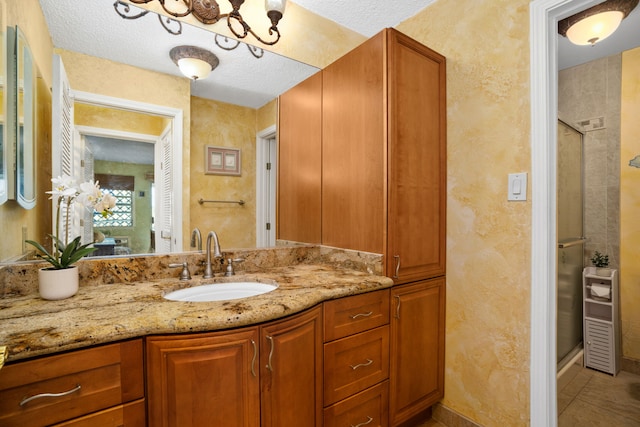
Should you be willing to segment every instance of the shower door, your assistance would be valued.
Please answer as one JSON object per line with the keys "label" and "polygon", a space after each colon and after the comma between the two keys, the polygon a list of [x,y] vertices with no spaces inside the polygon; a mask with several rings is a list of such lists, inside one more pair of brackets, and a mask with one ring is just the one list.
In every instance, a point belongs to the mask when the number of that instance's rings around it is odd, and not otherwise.
{"label": "shower door", "polygon": [[558,121],[557,208],[557,234],[558,238],[557,265],[557,361],[559,370],[582,348],[583,334],[582,293],[582,274],[584,259],[583,216],[583,161],[582,134],[562,121]]}

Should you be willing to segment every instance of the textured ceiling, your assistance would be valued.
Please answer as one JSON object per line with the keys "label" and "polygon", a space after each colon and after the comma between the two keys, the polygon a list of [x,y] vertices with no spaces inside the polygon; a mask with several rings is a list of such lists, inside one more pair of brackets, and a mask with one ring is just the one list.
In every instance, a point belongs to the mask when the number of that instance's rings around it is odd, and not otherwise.
{"label": "textured ceiling", "polygon": [[[117,15],[113,6],[114,0],[40,0],[55,47],[78,52],[172,75],[181,76],[178,70],[167,54],[172,47],[184,44],[194,45],[210,50],[220,58],[220,66],[206,79],[192,83],[192,95],[255,108],[260,107],[310,75],[316,72],[316,68],[265,51],[263,59],[255,59],[243,45],[230,52],[218,48],[214,43],[214,34],[205,30],[183,24],[183,34],[179,36],[170,35],[161,27],[156,16],[151,13],[137,20],[126,20]],[[296,0],[299,5],[365,36],[371,36],[386,27],[393,27],[427,7],[438,0]],[[562,37],[558,35],[559,65],[561,69],[615,53],[640,45],[640,8],[636,8],[613,36],[593,47],[574,46]],[[221,0],[220,5],[228,6]]]}

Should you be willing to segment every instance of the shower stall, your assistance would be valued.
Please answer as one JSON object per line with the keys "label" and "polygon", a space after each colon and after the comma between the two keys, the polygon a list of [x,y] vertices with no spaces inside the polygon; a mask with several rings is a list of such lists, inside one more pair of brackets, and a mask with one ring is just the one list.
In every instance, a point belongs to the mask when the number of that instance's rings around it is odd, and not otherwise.
{"label": "shower stall", "polygon": [[572,360],[581,350],[583,346],[582,273],[584,265],[583,198],[583,134],[559,119],[557,135],[558,145],[557,162],[557,232],[558,240],[557,263],[557,366],[559,370]]}

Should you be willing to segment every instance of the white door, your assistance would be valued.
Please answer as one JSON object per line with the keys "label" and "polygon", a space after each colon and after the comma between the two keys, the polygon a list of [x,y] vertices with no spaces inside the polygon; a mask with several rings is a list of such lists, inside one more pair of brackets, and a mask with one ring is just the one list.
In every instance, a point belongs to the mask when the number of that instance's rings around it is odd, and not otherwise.
{"label": "white door", "polygon": [[172,208],[173,204],[172,199],[173,190],[172,167],[172,139],[171,124],[163,132],[158,143],[155,144],[155,160],[154,173],[155,177],[154,182],[156,200],[155,207],[154,229],[155,243],[155,249],[156,253],[169,253],[176,245],[175,237],[172,233]]}
{"label": "white door", "polygon": [[[52,178],[64,175],[79,178],[80,157],[81,153],[74,149],[73,102],[70,85],[60,55],[53,55],[53,89],[52,102],[57,105],[52,108]],[[52,224],[56,224],[56,219],[58,219],[57,229],[59,238],[65,243],[80,234],[80,220],[74,215],[67,220],[67,207],[61,204],[58,218],[56,202],[52,204]]]}
{"label": "white door", "polygon": [[268,247],[275,246],[276,238],[276,189],[277,167],[277,143],[275,135],[275,127],[271,127],[261,132],[257,135],[256,166],[256,247]]}

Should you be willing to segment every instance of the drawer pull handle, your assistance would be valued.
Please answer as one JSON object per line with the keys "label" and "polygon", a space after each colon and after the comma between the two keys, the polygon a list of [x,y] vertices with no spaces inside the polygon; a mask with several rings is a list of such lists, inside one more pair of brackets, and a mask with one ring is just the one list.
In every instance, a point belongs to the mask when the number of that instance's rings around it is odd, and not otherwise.
{"label": "drawer pull handle", "polygon": [[61,397],[69,395],[75,393],[81,389],[81,385],[79,384],[74,388],[65,392],[57,393],[43,393],[39,394],[29,397],[23,399],[18,405],[23,406],[28,403],[34,400],[47,397]]}
{"label": "drawer pull handle", "polygon": [[360,313],[353,315],[348,316],[353,320],[357,319],[359,317],[368,317],[372,315],[374,313],[370,311],[371,312],[364,313]]}
{"label": "drawer pull handle", "polygon": [[368,358],[366,363],[363,363],[354,365],[350,365],[350,367],[354,370],[359,369],[357,368],[369,366],[373,363],[373,360],[369,359]]}
{"label": "drawer pull handle", "polygon": [[251,372],[254,377],[256,377],[255,367],[255,363],[257,356],[257,347],[255,342],[252,338],[251,342],[253,349],[254,352],[251,364]]}
{"label": "drawer pull handle", "polygon": [[396,295],[394,297],[397,301],[396,312],[395,317],[398,319],[400,319],[400,310],[401,300],[400,296]]}
{"label": "drawer pull handle", "polygon": [[361,427],[370,424],[373,420],[373,418],[369,416],[367,416],[367,421],[365,422],[360,423],[355,425],[351,425],[351,427]]}
{"label": "drawer pull handle", "polygon": [[270,341],[270,350],[268,358],[268,363],[266,366],[266,368],[273,372],[272,359],[272,358],[274,351],[274,342],[273,337],[269,336],[265,337]]}

